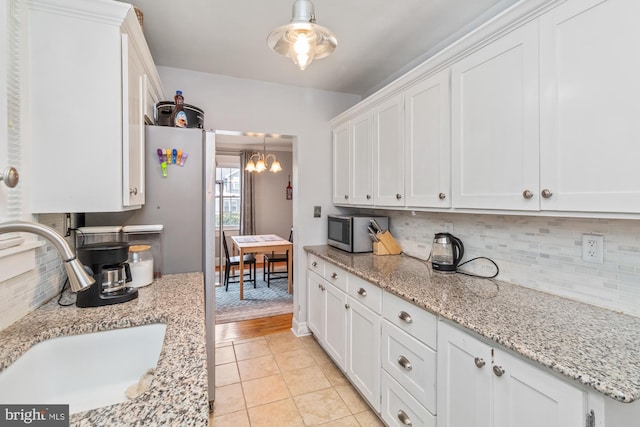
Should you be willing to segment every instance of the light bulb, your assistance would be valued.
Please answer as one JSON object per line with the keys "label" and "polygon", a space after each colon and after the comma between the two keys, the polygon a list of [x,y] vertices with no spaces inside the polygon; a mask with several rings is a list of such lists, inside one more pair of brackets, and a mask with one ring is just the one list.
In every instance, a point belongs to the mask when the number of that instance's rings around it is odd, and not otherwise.
{"label": "light bulb", "polygon": [[278,160],[277,159],[273,161],[273,162],[270,169],[270,172],[276,173],[282,171],[282,168]]}
{"label": "light bulb", "polygon": [[245,171],[252,172],[255,170],[255,166],[253,162],[253,161],[250,160],[247,164],[245,168]]}
{"label": "light bulb", "polygon": [[290,46],[290,55],[296,65],[303,71],[312,61],[314,57],[315,45],[313,38],[310,38],[306,31],[302,31],[297,33],[296,41]]}

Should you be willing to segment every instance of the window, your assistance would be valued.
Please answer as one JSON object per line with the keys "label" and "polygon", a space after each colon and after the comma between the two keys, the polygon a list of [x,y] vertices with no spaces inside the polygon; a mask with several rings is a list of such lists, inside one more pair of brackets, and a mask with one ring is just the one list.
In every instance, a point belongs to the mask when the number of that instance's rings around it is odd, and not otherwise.
{"label": "window", "polygon": [[219,194],[219,186],[216,186],[216,198],[215,202],[216,216],[216,225],[219,224],[220,212],[220,197],[222,197],[223,205],[223,226],[232,228],[240,226],[241,187],[240,175],[242,170],[238,167],[216,167],[216,180],[220,180],[224,182],[222,195]]}

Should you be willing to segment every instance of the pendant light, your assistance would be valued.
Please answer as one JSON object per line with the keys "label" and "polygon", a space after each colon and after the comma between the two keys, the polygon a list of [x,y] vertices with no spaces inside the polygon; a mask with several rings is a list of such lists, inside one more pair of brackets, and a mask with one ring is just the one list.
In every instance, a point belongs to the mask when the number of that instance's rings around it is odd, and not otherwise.
{"label": "pendant light", "polygon": [[252,172],[261,173],[267,170],[268,164],[271,159],[271,163],[272,161],[269,171],[273,173],[277,173],[282,171],[282,167],[275,154],[266,154],[266,136],[263,142],[263,153],[256,153],[251,156],[245,167],[245,171]]}
{"label": "pendant light", "polygon": [[328,29],[316,24],[313,2],[309,0],[295,0],[293,5],[291,23],[279,27],[272,31],[267,38],[268,46],[277,53],[291,58],[302,71],[315,59],[320,59],[326,57],[334,51],[337,45],[336,36]]}

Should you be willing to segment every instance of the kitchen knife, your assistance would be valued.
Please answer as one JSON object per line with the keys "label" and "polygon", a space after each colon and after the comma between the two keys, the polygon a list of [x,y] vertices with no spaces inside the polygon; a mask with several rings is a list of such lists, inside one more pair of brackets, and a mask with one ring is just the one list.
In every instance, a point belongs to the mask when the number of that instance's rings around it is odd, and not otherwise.
{"label": "kitchen knife", "polygon": [[370,231],[369,236],[373,242],[377,242],[379,241],[375,233],[371,233]]}
{"label": "kitchen knife", "polygon": [[379,225],[375,219],[370,219],[370,222],[373,227],[376,231],[378,233],[383,233],[384,231],[380,225]]}
{"label": "kitchen knife", "polygon": [[368,231],[370,234],[374,234],[375,235],[377,233],[373,226],[367,226]]}

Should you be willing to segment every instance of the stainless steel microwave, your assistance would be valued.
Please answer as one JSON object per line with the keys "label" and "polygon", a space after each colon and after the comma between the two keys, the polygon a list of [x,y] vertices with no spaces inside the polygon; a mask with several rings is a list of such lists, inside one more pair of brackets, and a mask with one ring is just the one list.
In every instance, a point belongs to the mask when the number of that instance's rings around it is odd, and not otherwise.
{"label": "stainless steel microwave", "polygon": [[354,215],[328,215],[328,245],[341,249],[348,252],[358,253],[365,252],[372,252],[373,248],[372,241],[369,235],[368,227],[371,219],[375,219],[379,226],[384,230],[388,230],[388,217],[378,216]]}

